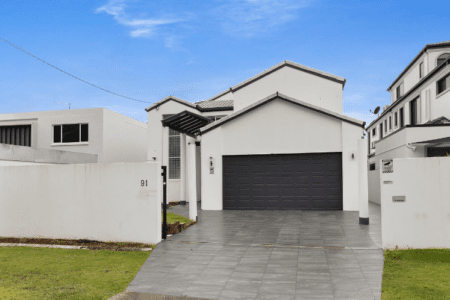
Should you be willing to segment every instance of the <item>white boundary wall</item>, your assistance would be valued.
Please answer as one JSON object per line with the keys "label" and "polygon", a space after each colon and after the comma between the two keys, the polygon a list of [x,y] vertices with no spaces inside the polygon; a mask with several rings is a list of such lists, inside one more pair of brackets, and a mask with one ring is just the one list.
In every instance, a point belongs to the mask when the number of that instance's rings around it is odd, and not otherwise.
{"label": "white boundary wall", "polygon": [[[0,236],[9,237],[42,237],[76,239],[83,238],[104,241],[116,241],[150,243],[156,244],[161,241],[161,211],[162,183],[160,163],[150,162],[148,163],[123,163],[79,164],[61,165],[47,164],[0,167]],[[143,179],[145,186],[140,186]]]}
{"label": "white boundary wall", "polygon": [[[450,157],[437,157],[435,158],[405,158],[393,160],[393,173],[384,173],[380,170],[382,229],[382,243],[384,248],[419,248],[450,248]],[[392,202],[392,196],[406,196],[406,202]],[[385,183],[385,181],[392,181],[392,183]]]}

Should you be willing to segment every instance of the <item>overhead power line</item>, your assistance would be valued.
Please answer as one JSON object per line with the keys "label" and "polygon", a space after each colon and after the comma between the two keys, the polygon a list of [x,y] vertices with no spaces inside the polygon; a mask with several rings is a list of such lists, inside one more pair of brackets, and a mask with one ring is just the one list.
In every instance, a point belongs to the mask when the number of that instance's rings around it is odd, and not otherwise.
{"label": "overhead power line", "polygon": [[144,103],[153,103],[136,99],[122,95],[116,93],[93,84],[84,80],[65,71],[51,64],[32,54],[24,50],[17,46],[2,38],[0,38],[0,39],[14,47],[31,56],[42,62],[55,69],[80,81],[98,89],[102,90],[113,95],[131,100]]}

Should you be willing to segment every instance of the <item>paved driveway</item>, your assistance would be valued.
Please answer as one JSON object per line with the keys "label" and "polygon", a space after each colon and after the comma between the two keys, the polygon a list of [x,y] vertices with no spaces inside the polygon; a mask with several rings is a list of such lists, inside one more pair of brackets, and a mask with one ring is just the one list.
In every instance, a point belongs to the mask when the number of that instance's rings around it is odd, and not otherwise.
{"label": "paved driveway", "polygon": [[[370,226],[358,225],[359,216],[357,212],[331,211],[199,211],[199,223],[160,243],[155,249],[126,290],[136,292],[226,300],[235,299],[380,299],[383,264],[383,252],[381,248],[381,239],[380,206],[370,203]],[[188,206],[176,206],[170,211],[188,216]]]}

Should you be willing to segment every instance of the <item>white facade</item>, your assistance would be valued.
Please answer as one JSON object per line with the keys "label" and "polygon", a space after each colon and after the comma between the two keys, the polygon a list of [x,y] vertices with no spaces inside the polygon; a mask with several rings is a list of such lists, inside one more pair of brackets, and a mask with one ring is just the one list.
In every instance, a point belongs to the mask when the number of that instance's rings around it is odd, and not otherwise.
{"label": "white facade", "polygon": [[[406,144],[448,137],[450,136],[450,127],[442,128],[446,125],[434,126],[430,123],[442,117],[450,119],[450,84],[447,84],[447,88],[441,91],[438,87],[438,83],[448,78],[446,82],[450,83],[450,67],[447,61],[438,65],[438,60],[450,56],[450,43],[440,43],[426,46],[400,75],[388,89],[391,94],[391,104],[381,111],[380,116],[366,128],[368,136],[369,148],[369,164],[373,167],[369,169],[369,200],[376,203],[380,204],[379,164],[380,160],[385,159],[416,157],[426,157],[428,147],[450,147],[446,144],[415,144],[415,150]],[[401,115],[403,111],[403,125]],[[425,128],[418,128],[423,124]],[[412,107],[415,102],[415,108]]]}
{"label": "white facade", "polygon": [[[363,128],[330,117],[303,107],[281,100],[274,100],[240,117],[234,121],[225,124],[220,127],[202,135],[202,209],[209,210],[221,210],[223,202],[222,177],[222,155],[315,153],[342,152],[343,174],[343,210],[358,210],[358,166],[356,157],[352,158],[351,153],[357,154],[358,150],[357,142],[363,135]],[[209,173],[209,160],[211,155],[213,158],[215,167],[214,174]]]}
{"label": "white facade", "polygon": [[[345,82],[343,78],[289,62],[284,62],[257,75],[207,100],[207,103],[233,100],[233,110],[221,110],[217,108],[212,111],[202,111],[193,104],[174,97],[166,98],[148,108],[148,159],[156,161],[168,166],[170,174],[169,129],[162,126],[163,116],[176,114],[186,111],[202,116],[229,116],[201,128],[196,140],[201,143],[201,155],[197,154],[197,169],[195,181],[197,188],[197,200],[201,200],[201,208],[207,210],[223,210],[223,199],[222,156],[227,155],[331,153],[342,152],[342,171],[343,209],[357,211],[359,207],[358,168],[358,142],[363,136],[364,122],[342,115],[342,92]],[[180,191],[181,179],[168,179],[168,201],[185,200],[189,202],[189,190],[193,181],[187,177],[186,192]],[[214,174],[209,173],[211,161],[214,165]],[[180,195],[186,195],[186,199],[180,199]],[[187,142],[195,140],[187,137]],[[184,167],[189,168],[187,163]]]}
{"label": "white facade", "polygon": [[[445,157],[434,157],[432,158],[411,158],[393,159],[393,173],[384,173],[380,172],[381,184],[382,244],[384,248],[395,249],[398,245],[399,249],[416,248],[450,248],[450,203],[449,199],[450,191],[450,159]],[[394,202],[393,197],[404,196],[404,202]]]}
{"label": "white facade", "polygon": [[[93,155],[97,155],[99,162],[142,162],[147,160],[147,124],[138,121],[123,115],[114,112],[104,108],[54,111],[20,113],[12,114],[0,114],[0,128],[6,128],[10,126],[27,125],[31,125],[31,148],[38,149],[42,149],[81,153]],[[88,124],[88,141],[81,141],[73,143],[55,143],[54,138],[54,127],[65,124]],[[0,137],[0,142],[6,143]],[[81,162],[78,160],[70,162]],[[0,160],[5,159],[0,156]],[[85,162],[93,162],[89,160]]]}

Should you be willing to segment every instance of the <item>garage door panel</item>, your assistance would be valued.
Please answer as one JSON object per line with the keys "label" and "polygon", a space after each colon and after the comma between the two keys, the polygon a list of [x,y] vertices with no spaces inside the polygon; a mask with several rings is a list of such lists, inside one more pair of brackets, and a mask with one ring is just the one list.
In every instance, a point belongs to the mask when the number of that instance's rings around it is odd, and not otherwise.
{"label": "garage door panel", "polygon": [[259,209],[282,210],[289,209],[322,210],[330,209],[337,210],[342,210],[342,153],[312,153],[306,154],[260,155],[223,156],[224,209]]}

